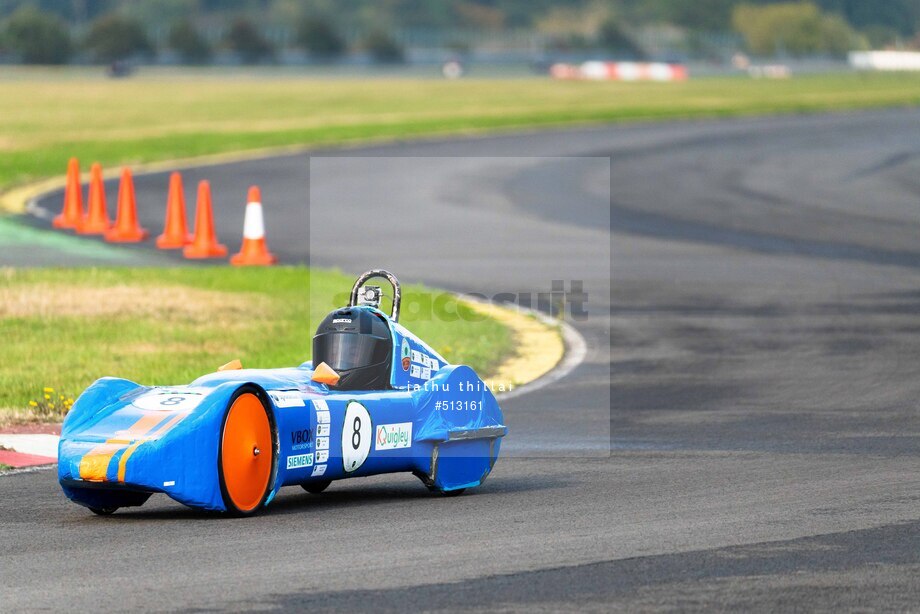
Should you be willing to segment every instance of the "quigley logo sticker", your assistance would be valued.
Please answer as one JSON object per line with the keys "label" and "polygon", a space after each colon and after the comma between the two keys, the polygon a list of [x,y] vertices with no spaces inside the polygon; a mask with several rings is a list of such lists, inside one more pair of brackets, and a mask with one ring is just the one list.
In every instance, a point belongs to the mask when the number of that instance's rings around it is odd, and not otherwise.
{"label": "quigley logo sticker", "polygon": [[375,450],[386,450],[410,447],[412,439],[412,422],[406,423],[379,425],[377,426],[375,442]]}

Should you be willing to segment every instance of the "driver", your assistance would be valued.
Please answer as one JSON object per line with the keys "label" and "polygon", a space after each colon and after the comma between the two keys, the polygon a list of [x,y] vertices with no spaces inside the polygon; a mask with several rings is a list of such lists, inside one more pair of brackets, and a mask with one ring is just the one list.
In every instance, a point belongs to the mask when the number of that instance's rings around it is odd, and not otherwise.
{"label": "driver", "polygon": [[313,366],[324,362],[341,377],[335,386],[339,390],[383,390],[389,388],[390,371],[392,358],[392,341],[389,326],[384,317],[370,309],[359,307],[349,307],[336,310],[329,314],[319,326],[313,340]]}

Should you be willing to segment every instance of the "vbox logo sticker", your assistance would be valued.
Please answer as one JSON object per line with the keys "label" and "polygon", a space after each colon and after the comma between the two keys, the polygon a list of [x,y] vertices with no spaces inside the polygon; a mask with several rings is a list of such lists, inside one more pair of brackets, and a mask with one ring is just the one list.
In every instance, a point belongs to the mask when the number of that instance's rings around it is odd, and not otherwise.
{"label": "vbox logo sticker", "polygon": [[311,438],[310,429],[304,429],[291,432],[291,441],[292,445],[309,442]]}
{"label": "vbox logo sticker", "polygon": [[412,422],[405,423],[378,425],[376,430],[375,445],[375,450],[386,450],[411,447],[412,437]]}
{"label": "vbox logo sticker", "polygon": [[291,450],[299,450],[307,448],[312,445],[311,433],[309,429],[302,430],[298,430],[291,433]]}

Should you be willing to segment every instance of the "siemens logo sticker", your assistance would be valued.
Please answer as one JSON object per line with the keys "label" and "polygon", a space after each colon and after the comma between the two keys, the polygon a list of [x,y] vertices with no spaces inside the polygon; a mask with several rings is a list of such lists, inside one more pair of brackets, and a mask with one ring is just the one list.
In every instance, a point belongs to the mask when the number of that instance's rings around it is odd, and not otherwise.
{"label": "siemens logo sticker", "polygon": [[286,466],[288,470],[308,467],[313,465],[313,453],[305,454],[292,456],[288,456]]}
{"label": "siemens logo sticker", "polygon": [[375,445],[375,450],[386,450],[404,448],[410,448],[412,440],[412,422],[406,423],[378,425],[376,430]]}

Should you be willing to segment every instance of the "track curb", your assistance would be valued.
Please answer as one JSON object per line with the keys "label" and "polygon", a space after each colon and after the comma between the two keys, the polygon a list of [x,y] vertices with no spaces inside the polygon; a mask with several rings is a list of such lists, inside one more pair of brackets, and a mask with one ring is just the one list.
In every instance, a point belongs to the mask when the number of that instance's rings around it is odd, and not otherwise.
{"label": "track curb", "polygon": [[[491,317],[511,329],[518,342],[517,351],[500,363],[493,376],[489,377],[487,383],[501,400],[505,400],[533,392],[564,377],[580,364],[587,355],[586,341],[576,329],[564,321],[549,316],[539,311],[508,303],[500,303],[484,300],[477,296],[459,294],[459,298],[479,313]],[[504,384],[504,390],[499,389]]]}

